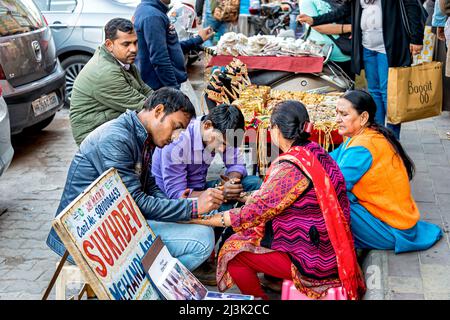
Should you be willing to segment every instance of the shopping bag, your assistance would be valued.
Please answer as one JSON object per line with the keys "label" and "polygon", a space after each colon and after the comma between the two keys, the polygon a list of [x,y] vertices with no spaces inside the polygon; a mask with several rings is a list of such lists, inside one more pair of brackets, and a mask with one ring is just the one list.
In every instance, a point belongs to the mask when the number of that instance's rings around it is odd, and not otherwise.
{"label": "shopping bag", "polygon": [[443,88],[442,79],[442,62],[430,62],[414,66],[389,68],[388,93],[388,105],[387,116],[388,122],[394,124],[427,118],[440,115],[442,111]]}
{"label": "shopping bag", "polygon": [[413,59],[413,64],[411,65],[415,65],[426,62],[431,62],[433,57],[435,42],[436,35],[432,32],[431,27],[432,26],[426,26],[425,29],[424,33],[423,48],[420,54],[414,56]]}

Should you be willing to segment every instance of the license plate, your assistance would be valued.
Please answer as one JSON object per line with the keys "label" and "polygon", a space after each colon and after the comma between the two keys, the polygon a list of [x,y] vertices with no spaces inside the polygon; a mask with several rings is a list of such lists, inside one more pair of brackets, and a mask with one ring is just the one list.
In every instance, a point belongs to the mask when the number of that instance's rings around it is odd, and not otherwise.
{"label": "license plate", "polygon": [[58,106],[58,98],[56,94],[57,93],[52,93],[48,95],[46,95],[32,102],[32,106],[34,113],[35,116],[38,116],[55,107]]}

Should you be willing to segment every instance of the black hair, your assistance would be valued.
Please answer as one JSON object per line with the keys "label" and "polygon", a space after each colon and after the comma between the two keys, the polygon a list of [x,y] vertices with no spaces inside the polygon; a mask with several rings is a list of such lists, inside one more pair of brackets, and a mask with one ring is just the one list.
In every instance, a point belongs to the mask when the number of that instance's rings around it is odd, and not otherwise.
{"label": "black hair", "polygon": [[117,31],[119,31],[131,34],[134,30],[133,23],[129,20],[121,18],[114,18],[107,22],[104,29],[105,35],[105,39],[113,40],[117,39]]}
{"label": "black hair", "polygon": [[309,116],[306,108],[303,103],[293,100],[287,100],[281,102],[275,106],[271,116],[271,124],[272,126],[276,125],[285,139],[294,140],[294,145],[302,145],[308,142],[310,134],[304,131],[305,122],[309,122]]}
{"label": "black hair", "polygon": [[195,108],[188,97],[184,93],[179,90],[173,88],[167,87],[163,87],[153,92],[151,96],[147,98],[144,104],[144,109],[151,110],[160,104],[164,105],[165,116],[178,111],[182,111],[189,114],[192,118],[196,116]]}
{"label": "black hair", "polygon": [[410,180],[413,178],[415,171],[415,166],[413,161],[408,155],[400,143],[396,138],[391,130],[382,125],[375,122],[375,116],[377,107],[375,102],[371,95],[367,92],[363,90],[350,90],[345,93],[341,98],[348,100],[352,105],[359,115],[366,111],[368,113],[369,117],[368,121],[369,127],[375,130],[383,135],[387,139],[394,149],[396,154],[400,156],[405,166]]}
{"label": "black hair", "polygon": [[[238,107],[232,105],[224,104],[220,104],[209,108],[209,113],[203,117],[202,121],[210,121],[214,129],[220,131],[228,145],[235,147],[241,145],[244,137],[245,119],[241,111]],[[235,131],[241,129],[241,132]]]}
{"label": "black hair", "polygon": [[221,104],[209,109],[209,113],[205,116],[204,120],[207,121],[207,120],[211,121],[213,128],[220,131],[221,133],[225,135],[227,130],[236,130],[240,129],[244,130],[245,126],[245,120],[243,115],[239,108],[235,106],[226,104]]}

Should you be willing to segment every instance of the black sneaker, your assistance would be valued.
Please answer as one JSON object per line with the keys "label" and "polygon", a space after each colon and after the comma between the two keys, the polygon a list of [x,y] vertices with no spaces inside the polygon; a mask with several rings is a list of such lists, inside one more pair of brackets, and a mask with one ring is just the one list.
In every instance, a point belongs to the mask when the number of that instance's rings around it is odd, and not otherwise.
{"label": "black sneaker", "polygon": [[216,275],[216,266],[212,264],[208,261],[206,261],[195,270],[192,272],[197,279],[203,284],[207,286],[217,286]]}

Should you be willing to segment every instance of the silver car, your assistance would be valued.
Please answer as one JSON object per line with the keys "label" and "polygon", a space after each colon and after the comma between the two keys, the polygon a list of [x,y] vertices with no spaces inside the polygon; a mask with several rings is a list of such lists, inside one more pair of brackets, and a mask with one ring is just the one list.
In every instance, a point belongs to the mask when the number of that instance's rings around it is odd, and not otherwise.
{"label": "silver car", "polygon": [[0,85],[0,177],[7,168],[8,168],[12,160],[14,152],[11,142],[10,128],[8,108],[2,96],[2,89]]}
{"label": "silver car", "polygon": [[74,80],[81,70],[91,57],[97,48],[104,41],[104,27],[109,20],[118,17],[131,19],[140,0],[34,0],[41,10],[49,25],[52,30],[56,46],[56,53],[60,61],[62,66],[66,71],[66,96],[69,100],[72,91]]}
{"label": "silver car", "polygon": [[32,0],[0,0],[0,85],[3,90],[3,96],[8,106],[11,130],[11,134],[16,134],[29,127],[39,130],[47,126],[52,120],[59,109],[63,106],[65,99],[65,74],[55,54],[55,47],[51,32],[40,12]]}

